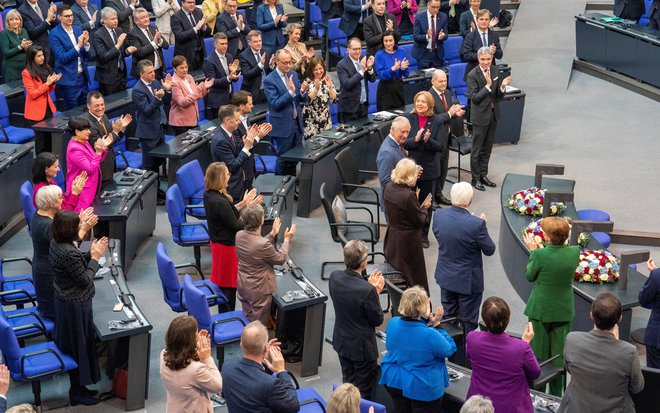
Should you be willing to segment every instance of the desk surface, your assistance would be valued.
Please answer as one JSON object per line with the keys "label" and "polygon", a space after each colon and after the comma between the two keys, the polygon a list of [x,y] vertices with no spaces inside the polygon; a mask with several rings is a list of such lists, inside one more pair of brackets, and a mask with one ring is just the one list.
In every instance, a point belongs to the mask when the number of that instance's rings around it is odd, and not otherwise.
{"label": "desk surface", "polygon": [[18,144],[4,143],[0,143],[0,171],[4,170],[14,163],[16,158],[19,158],[23,156],[27,153],[31,151],[33,147],[33,143]]}
{"label": "desk surface", "polygon": [[[109,183],[104,186],[100,194],[96,198],[92,206],[100,221],[123,219],[127,219],[130,212],[136,203],[140,202],[141,196],[157,179],[156,173],[147,172],[142,178],[131,174],[129,179],[135,179],[131,185],[119,185],[121,179],[126,177],[123,172],[118,172],[114,174],[114,181]],[[126,195],[121,197],[112,197],[102,198],[101,195],[106,191],[125,190],[127,191]],[[110,203],[103,202],[110,199]]]}
{"label": "desk surface", "polygon": [[646,26],[641,26],[637,24],[632,24],[624,22],[605,22],[600,19],[602,18],[613,17],[610,15],[599,13],[587,13],[587,14],[575,16],[576,19],[594,24],[616,31],[629,35],[633,35],[637,37],[642,38],[650,42],[660,46],[660,30],[656,30]]}
{"label": "desk surface", "polygon": [[[298,308],[307,307],[327,301],[328,297],[317,287],[300,271],[303,280],[296,279],[291,273],[291,269],[295,269],[299,270],[291,258],[287,258],[287,263],[283,266],[276,266],[276,272],[277,290],[273,295],[273,300],[278,307],[283,310],[292,310]],[[312,298],[295,299],[290,302],[285,302],[281,297],[290,291],[302,290],[302,284],[306,283],[317,295]]]}
{"label": "desk surface", "polygon": [[[608,284],[598,284],[573,282],[573,291],[592,302],[600,293],[609,292],[618,297],[624,310],[639,306],[638,293],[647,278],[635,270],[629,269],[628,274],[628,286],[627,290],[618,289],[618,283]],[[501,188],[501,202],[505,219],[511,233],[515,235],[520,248],[529,253],[522,239],[522,229],[528,224],[537,218],[519,214],[505,206],[510,195],[516,192],[533,186],[534,176],[511,174],[507,174]],[[542,188],[555,192],[574,192],[575,181],[544,177],[542,183]],[[577,219],[577,211],[573,203],[568,203],[563,216]],[[592,249],[603,249],[593,237],[590,237],[588,247]]]}
{"label": "desk surface", "polygon": [[22,80],[17,80],[6,83],[0,84],[0,91],[4,94],[7,99],[19,95],[23,95],[24,91],[24,86]]}

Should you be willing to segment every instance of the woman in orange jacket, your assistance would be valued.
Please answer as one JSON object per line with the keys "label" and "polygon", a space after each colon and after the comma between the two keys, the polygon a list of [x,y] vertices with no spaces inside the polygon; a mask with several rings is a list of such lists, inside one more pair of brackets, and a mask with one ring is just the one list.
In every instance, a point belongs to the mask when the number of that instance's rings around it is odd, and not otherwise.
{"label": "woman in orange jacket", "polygon": [[[26,67],[22,72],[22,78],[26,93],[24,116],[26,120],[31,121],[32,125],[52,116],[57,110],[50,93],[55,90],[55,84],[60,78],[62,74],[55,74],[45,60],[44,52],[42,47],[37,45],[31,45],[27,51],[27,63]],[[37,154],[44,151],[50,151],[51,142],[45,142],[41,134],[37,132],[35,142],[35,150]]]}

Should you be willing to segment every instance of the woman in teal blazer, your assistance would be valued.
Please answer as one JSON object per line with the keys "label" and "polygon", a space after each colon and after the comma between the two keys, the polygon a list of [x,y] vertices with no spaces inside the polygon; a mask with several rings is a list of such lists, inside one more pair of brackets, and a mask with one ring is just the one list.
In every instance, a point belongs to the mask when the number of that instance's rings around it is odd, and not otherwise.
{"label": "woman in teal blazer", "polygon": [[0,32],[0,51],[3,57],[2,68],[4,83],[21,79],[23,70],[26,66],[26,50],[32,43],[29,38],[27,31],[23,27],[23,22],[22,17],[17,10],[12,10],[7,13],[5,23],[5,30]]}
{"label": "woman in teal blazer", "polygon": [[[563,367],[563,355],[565,339],[571,328],[571,324],[574,314],[574,299],[572,287],[574,274],[579,262],[580,251],[578,246],[568,246],[564,245],[570,230],[568,222],[562,218],[552,217],[547,217],[542,220],[541,225],[548,243],[544,248],[534,242],[531,236],[524,237],[525,243],[530,250],[530,255],[526,270],[526,277],[528,281],[535,283],[527,303],[524,313],[532,324],[535,334],[530,344],[533,351],[539,361],[544,361],[556,355],[561,355],[553,364]],[[550,383],[550,393],[556,396],[561,396],[564,377],[560,377]]]}

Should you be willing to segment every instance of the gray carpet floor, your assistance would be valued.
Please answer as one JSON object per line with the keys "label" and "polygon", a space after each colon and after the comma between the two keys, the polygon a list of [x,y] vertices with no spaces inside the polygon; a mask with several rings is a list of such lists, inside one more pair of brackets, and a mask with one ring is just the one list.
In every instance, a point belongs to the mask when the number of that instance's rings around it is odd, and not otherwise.
{"label": "gray carpet floor", "polygon": [[[597,208],[609,211],[617,229],[660,231],[660,192],[659,133],[657,126],[658,103],[598,79],[570,70],[574,52],[574,15],[584,11],[585,1],[563,0],[523,0],[516,15],[513,29],[506,42],[504,61],[513,67],[513,85],[527,93],[521,140],[517,145],[508,144],[496,145],[490,164],[490,178],[499,184],[507,173],[533,174],[536,163],[556,163],[566,165],[566,178],[577,180],[575,202],[578,208]],[[165,412],[165,392],[159,376],[158,357],[169,321],[176,316],[164,303],[155,263],[155,249],[158,242],[164,242],[175,262],[192,261],[192,250],[179,247],[172,242],[170,228],[164,207],[159,207],[156,232],[142,246],[128,271],[129,285],[144,313],[153,325],[149,395],[144,412]],[[293,218],[299,229],[290,254],[311,280],[327,293],[327,282],[319,280],[321,261],[341,259],[341,247],[331,241],[325,214],[318,208],[307,219]],[[521,332],[526,320],[522,313],[525,305],[510,285],[503,271],[500,258],[497,254],[484,260],[486,279],[484,296],[497,295],[508,300],[512,311],[510,330]],[[67,404],[68,378],[61,377],[44,381],[42,393],[46,409],[59,412],[123,412],[123,401],[113,400],[91,408],[80,407],[70,408]],[[323,364],[317,376],[300,379],[301,385],[315,387],[323,397],[329,397],[333,384],[342,381],[336,354],[329,345],[324,344]],[[501,211],[499,188],[476,193],[472,210],[487,213],[490,235],[498,243]],[[24,229],[0,248],[0,255],[4,257],[30,255],[32,246]],[[431,236],[431,247],[424,252],[430,281],[432,301],[440,302],[440,288],[432,281],[438,243]],[[13,383],[9,395],[10,405],[32,401],[30,386]],[[634,309],[633,329],[645,326],[649,310]],[[326,323],[326,336],[331,335],[334,322],[334,312],[329,301]],[[210,273],[210,250],[202,249],[204,272]],[[227,349],[227,358],[240,357],[240,350],[235,346]],[[94,387],[104,391],[110,388],[109,380],[105,379]],[[618,252],[637,247],[613,245],[611,249]],[[652,249],[652,255],[660,259],[660,249]],[[295,364],[288,367],[295,373],[300,370]],[[644,350],[640,346],[639,355],[644,360]],[[449,165],[457,164],[453,156]],[[227,411],[217,407],[216,412]]]}

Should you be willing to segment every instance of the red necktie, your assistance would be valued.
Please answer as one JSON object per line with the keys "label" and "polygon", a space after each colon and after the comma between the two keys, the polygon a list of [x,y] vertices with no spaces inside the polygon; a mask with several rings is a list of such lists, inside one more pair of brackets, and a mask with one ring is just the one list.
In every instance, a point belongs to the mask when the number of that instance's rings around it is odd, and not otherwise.
{"label": "red necktie", "polygon": [[442,100],[444,111],[447,112],[448,110],[446,100],[444,95],[444,91],[443,90],[440,94]]}

